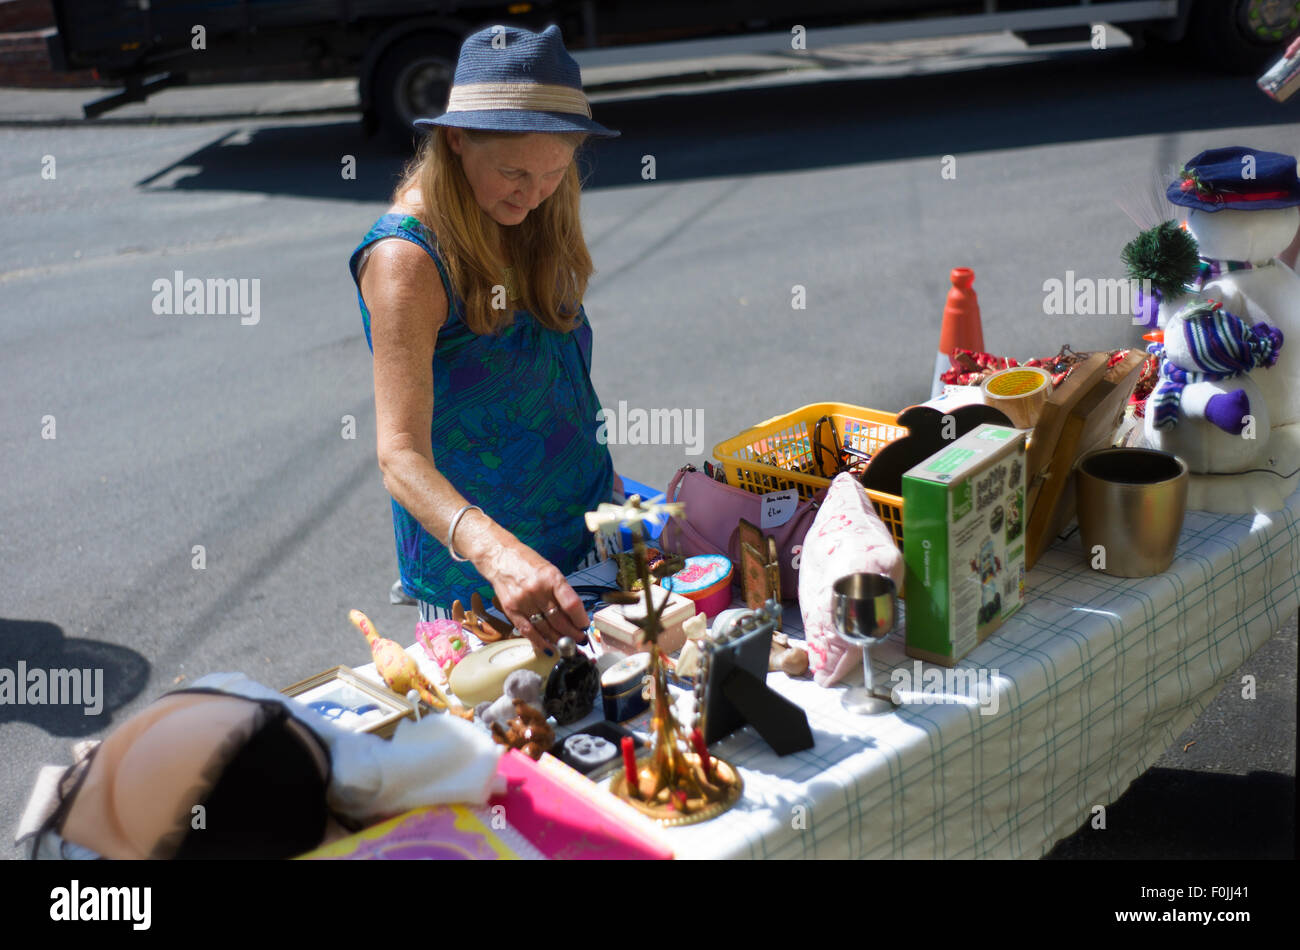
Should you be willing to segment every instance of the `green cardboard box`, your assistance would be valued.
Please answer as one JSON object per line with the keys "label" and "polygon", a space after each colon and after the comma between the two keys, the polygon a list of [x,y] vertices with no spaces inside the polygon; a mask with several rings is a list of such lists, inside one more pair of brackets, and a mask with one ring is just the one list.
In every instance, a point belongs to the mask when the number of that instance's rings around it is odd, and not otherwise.
{"label": "green cardboard box", "polygon": [[906,606],[906,652],[909,656],[951,667],[987,637],[1023,603],[1025,566],[1026,431],[985,423],[906,472],[902,480]]}

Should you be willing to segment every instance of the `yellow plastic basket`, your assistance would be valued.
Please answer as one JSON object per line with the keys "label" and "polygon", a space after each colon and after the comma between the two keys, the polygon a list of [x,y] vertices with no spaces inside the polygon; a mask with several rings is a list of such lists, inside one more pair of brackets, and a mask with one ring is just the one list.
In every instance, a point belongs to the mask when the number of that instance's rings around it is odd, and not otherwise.
{"label": "yellow plastic basket", "polygon": [[[907,429],[897,426],[897,414],[844,404],[828,402],[808,405],[772,418],[714,446],[713,455],[724,466],[728,484],[758,494],[797,488],[801,500],[809,500],[819,490],[830,485],[830,479],[819,475],[813,442],[817,421],[826,415],[834,422],[834,434],[841,444],[873,456],[883,446],[906,433]],[[867,489],[867,493],[881,518],[889,527],[900,550],[903,544],[902,497]],[[824,426],[822,434],[823,445],[832,453],[837,450]]]}

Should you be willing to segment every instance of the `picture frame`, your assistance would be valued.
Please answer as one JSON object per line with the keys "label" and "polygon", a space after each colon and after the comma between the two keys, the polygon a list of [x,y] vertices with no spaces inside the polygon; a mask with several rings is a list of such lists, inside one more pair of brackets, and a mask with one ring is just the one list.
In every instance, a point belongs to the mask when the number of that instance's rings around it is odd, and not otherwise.
{"label": "picture frame", "polygon": [[387,688],[362,677],[349,667],[340,665],[282,689],[282,693],[305,705],[346,730],[389,738],[403,718],[416,719],[416,708],[407,700]]}
{"label": "picture frame", "polygon": [[775,540],[769,536],[765,536],[759,528],[742,517],[738,525],[738,535],[740,559],[738,570],[741,579],[742,595],[747,607],[757,610],[770,599],[780,600],[779,565],[776,555]]}
{"label": "picture frame", "polygon": [[725,694],[724,688],[729,675],[736,669],[744,670],[761,682],[765,681],[775,624],[771,618],[763,621],[754,629],[724,643],[709,640],[705,648],[708,653],[707,672],[703,682],[700,701],[702,730],[706,744],[712,744],[747,724],[746,717]]}
{"label": "picture frame", "polygon": [[[775,538],[767,535],[766,539],[767,563],[766,567],[767,573],[767,586],[769,597],[779,603],[783,600],[781,588],[779,555]],[[777,617],[776,630],[781,631],[781,618]]]}

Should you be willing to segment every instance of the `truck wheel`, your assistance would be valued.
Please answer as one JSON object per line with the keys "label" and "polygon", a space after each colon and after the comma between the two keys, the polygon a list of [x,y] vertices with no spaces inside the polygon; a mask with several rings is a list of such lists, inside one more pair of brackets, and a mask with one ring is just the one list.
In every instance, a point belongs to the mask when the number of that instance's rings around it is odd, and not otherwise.
{"label": "truck wheel", "polygon": [[1249,73],[1261,71],[1266,64],[1281,53],[1286,41],[1300,31],[1300,0],[1197,0],[1191,16],[1189,35],[1198,56],[1203,57],[1206,65],[1231,73]]}
{"label": "truck wheel", "polygon": [[381,134],[397,147],[409,149],[417,133],[412,124],[415,119],[439,115],[444,111],[455,68],[459,46],[459,38],[443,33],[420,33],[401,39],[384,53],[373,71],[372,99]]}

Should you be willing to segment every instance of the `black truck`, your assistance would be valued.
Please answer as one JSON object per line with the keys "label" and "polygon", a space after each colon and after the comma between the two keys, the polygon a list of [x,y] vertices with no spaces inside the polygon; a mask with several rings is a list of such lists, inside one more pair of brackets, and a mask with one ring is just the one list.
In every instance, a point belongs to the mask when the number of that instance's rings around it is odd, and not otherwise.
{"label": "black truck", "polygon": [[1031,38],[1058,38],[1100,22],[1116,24],[1137,39],[1165,43],[1195,41],[1214,65],[1252,70],[1300,28],[1300,2],[1276,0],[806,0],[723,0],[719,2],[612,0],[544,0],[508,3],[470,0],[52,0],[57,28],[48,41],[51,63],[55,70],[94,69],[101,80],[123,83],[122,91],[85,105],[88,118],[171,85],[195,80],[358,77],[362,110],[369,127],[409,140],[411,118],[442,111],[461,38],[490,24],[507,22],[536,29],[555,22],[581,66],[705,56],[725,53],[790,51],[792,28],[807,30],[807,48],[845,43],[1011,30]]}

